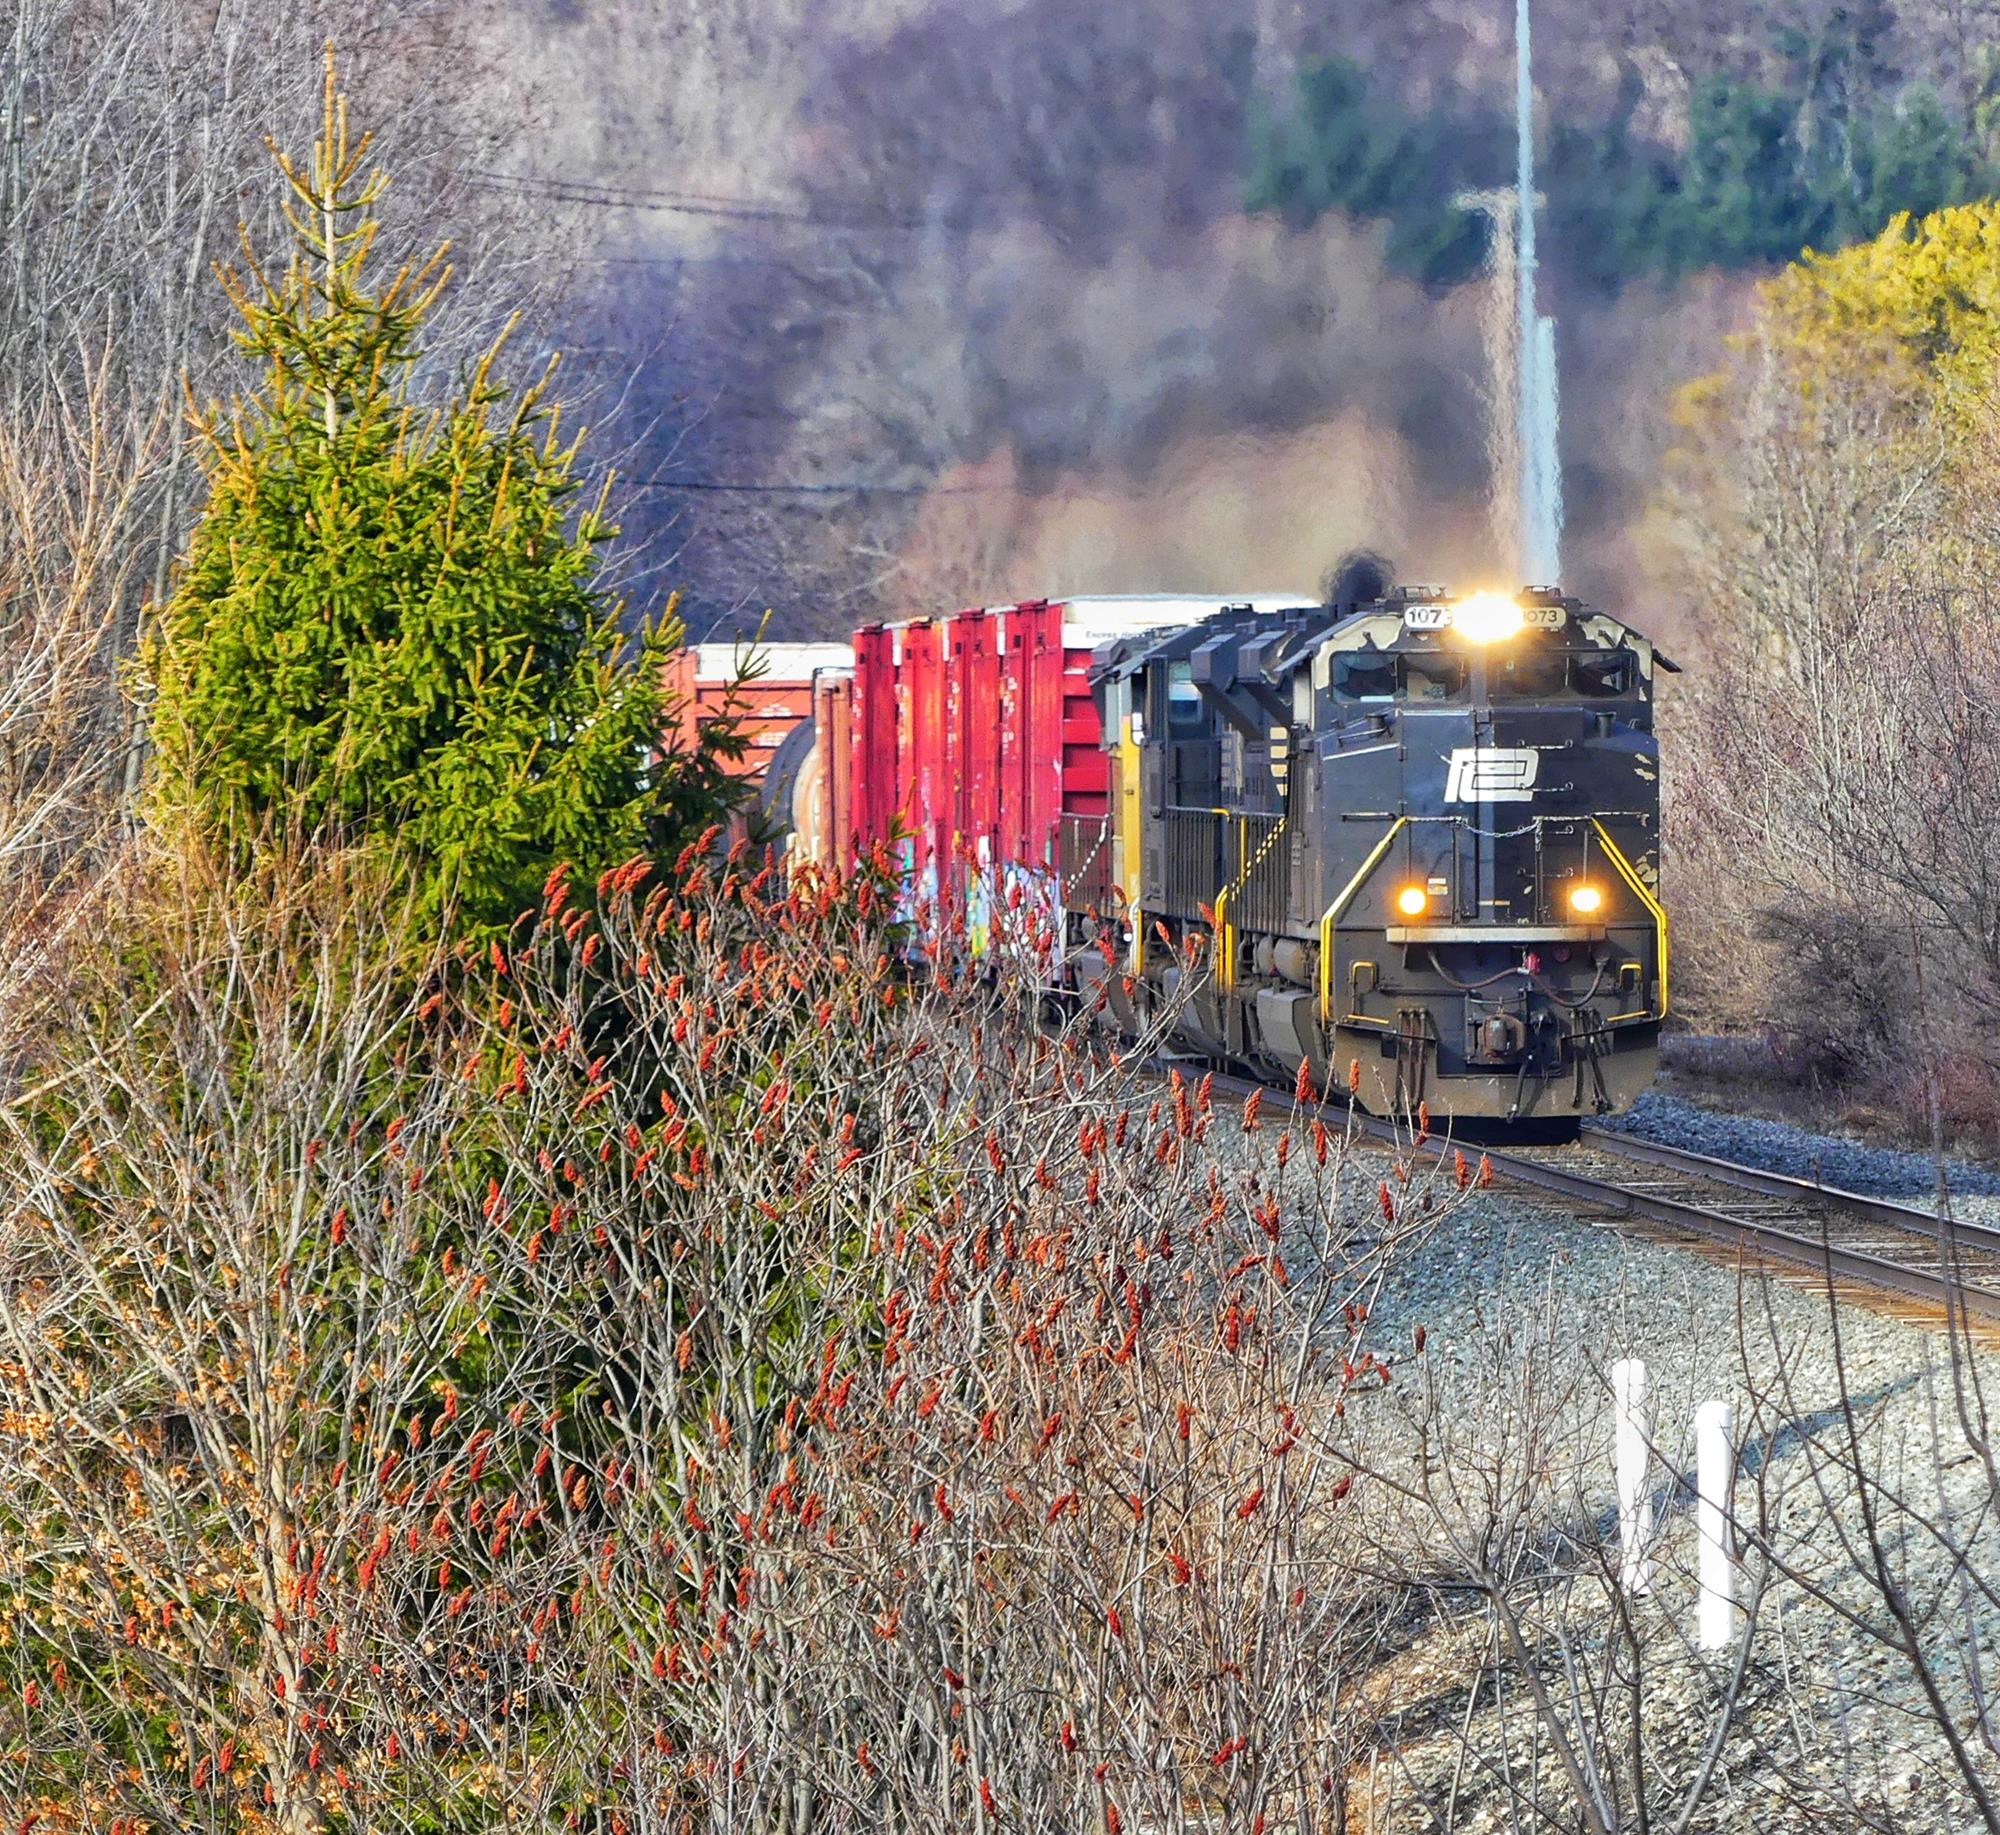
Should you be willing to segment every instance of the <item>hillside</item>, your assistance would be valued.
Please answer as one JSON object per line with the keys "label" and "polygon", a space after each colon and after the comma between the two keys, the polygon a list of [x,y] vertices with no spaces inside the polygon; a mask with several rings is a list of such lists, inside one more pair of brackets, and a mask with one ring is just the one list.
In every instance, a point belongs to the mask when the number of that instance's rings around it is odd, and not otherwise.
{"label": "hillside", "polygon": [[[545,74],[551,132],[514,156],[587,206],[582,322],[634,446],[627,524],[698,585],[696,628],[730,628],[771,605],[788,633],[832,634],[861,617],[969,594],[1306,584],[1351,540],[1374,540],[1415,574],[1480,570],[1485,486],[1473,226],[1449,207],[1457,184],[1500,177],[1510,154],[1511,15],[1505,6],[1352,0],[1329,15],[1282,0],[1225,0],[1197,16],[1158,0],[1114,10],[1035,0],[973,19],[963,7],[884,0],[866,8],[523,4],[516,41]],[[1543,134],[1553,221],[1548,270],[1561,322],[1573,583],[1617,603],[1645,597],[1629,538],[1665,439],[1663,406],[1676,380],[1707,365],[1748,279],[1798,247],[1872,231],[1888,212],[1982,189],[1991,164],[1996,73],[1979,6],[1775,5],[1755,9],[1550,2],[1541,9]]]}

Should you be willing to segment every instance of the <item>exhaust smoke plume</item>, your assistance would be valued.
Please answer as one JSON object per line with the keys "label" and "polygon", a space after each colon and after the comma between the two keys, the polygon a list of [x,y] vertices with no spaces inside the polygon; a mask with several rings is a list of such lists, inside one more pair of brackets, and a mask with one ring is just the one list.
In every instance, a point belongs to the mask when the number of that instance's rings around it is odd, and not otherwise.
{"label": "exhaust smoke plume", "polygon": [[1394,578],[1392,566],[1382,555],[1366,550],[1355,550],[1343,555],[1330,572],[1322,587],[1323,602],[1338,611],[1383,598]]}

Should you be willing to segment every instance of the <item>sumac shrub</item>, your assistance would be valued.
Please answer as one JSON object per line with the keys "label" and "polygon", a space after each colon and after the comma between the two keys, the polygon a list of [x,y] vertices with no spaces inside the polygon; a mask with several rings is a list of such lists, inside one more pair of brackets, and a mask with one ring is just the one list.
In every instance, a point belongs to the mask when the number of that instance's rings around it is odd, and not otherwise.
{"label": "sumac shrub", "polygon": [[1428,1155],[1358,1165],[1338,1114],[1220,1097],[1204,1078],[1147,1071],[1080,1020],[1054,1032],[1021,1023],[1052,943],[1032,902],[994,917],[991,953],[961,969],[907,958],[882,865],[841,881],[691,846],[667,877],[637,861],[581,888],[554,871],[537,908],[478,953],[421,950],[377,889],[320,865],[292,882],[173,884],[133,895],[147,973],[127,946],[46,1027],[47,1068],[77,1067],[10,1128],[0,1269],[8,1437],[0,1451],[0,1513],[15,1527],[0,1573],[0,1797],[126,1829],[487,1828],[503,1806],[520,1826],[601,1830],[1149,1826],[1202,1802],[1237,1826],[1338,1812],[1364,1697],[1340,1686],[1381,1635],[1379,1596],[1351,1534],[1350,1422],[1399,1377],[1367,1320],[1396,1247],[1444,1212],[1472,1174]]}

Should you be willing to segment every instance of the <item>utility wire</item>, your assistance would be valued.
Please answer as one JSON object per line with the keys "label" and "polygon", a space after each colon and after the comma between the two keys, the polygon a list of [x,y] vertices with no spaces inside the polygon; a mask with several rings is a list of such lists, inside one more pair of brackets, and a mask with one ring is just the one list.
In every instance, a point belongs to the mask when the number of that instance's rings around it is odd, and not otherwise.
{"label": "utility wire", "polygon": [[935,485],[899,485],[858,481],[801,483],[653,477],[625,481],[625,489],[745,494],[798,495],[961,496],[1014,494],[1014,487],[994,485],[939,486]]}
{"label": "utility wire", "polygon": [[800,258],[788,254],[770,253],[682,254],[665,252],[652,254],[583,254],[572,257],[578,264],[609,267],[673,268],[727,266],[765,267],[774,266],[796,267]]}
{"label": "utility wire", "polygon": [[[601,207],[644,209],[754,221],[770,221],[838,231],[919,230],[935,226],[923,219],[876,212],[840,219],[780,201],[667,190],[642,190],[472,169],[462,175],[472,182],[517,194]],[[899,485],[856,480],[835,482],[774,482],[656,476],[625,480],[626,490],[800,497],[825,496],[919,497],[1005,495],[1012,487],[980,486]],[[732,257],[591,256],[585,258],[610,265],[697,265]]]}
{"label": "utility wire", "polygon": [[552,201],[606,207],[664,211],[741,220],[779,222],[814,228],[862,232],[877,230],[916,231],[935,226],[927,219],[856,206],[846,214],[832,215],[785,200],[621,187],[604,184],[471,169],[462,175],[471,183]]}

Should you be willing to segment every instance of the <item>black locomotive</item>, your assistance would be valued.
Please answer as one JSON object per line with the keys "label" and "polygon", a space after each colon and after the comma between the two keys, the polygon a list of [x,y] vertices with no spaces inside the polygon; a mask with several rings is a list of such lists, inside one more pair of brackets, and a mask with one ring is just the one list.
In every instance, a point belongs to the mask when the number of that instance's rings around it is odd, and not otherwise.
{"label": "black locomotive", "polygon": [[1624,1108],[1652,1081],[1668,995],[1668,918],[1659,896],[1659,782],[1651,703],[1655,669],[1672,667],[1640,633],[1554,589],[1459,596],[1408,586],[1361,603],[1270,611],[1234,607],[1194,624],[1110,643],[1095,651],[1091,679],[1112,764],[1112,806],[1093,871],[1065,895],[1114,925],[1111,949],[1079,949],[1070,960],[1087,996],[1099,985],[1122,1027],[1136,1035],[1168,1014],[1180,1049],[1290,1079],[1305,1062],[1320,1089],[1347,1090],[1370,1112],[1504,1119],[1572,1118]]}

